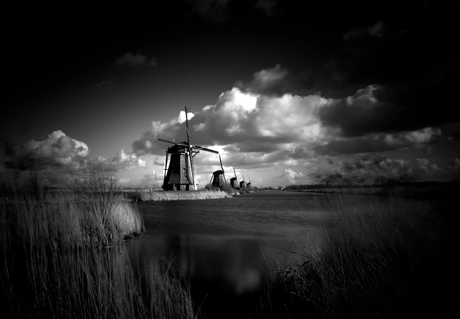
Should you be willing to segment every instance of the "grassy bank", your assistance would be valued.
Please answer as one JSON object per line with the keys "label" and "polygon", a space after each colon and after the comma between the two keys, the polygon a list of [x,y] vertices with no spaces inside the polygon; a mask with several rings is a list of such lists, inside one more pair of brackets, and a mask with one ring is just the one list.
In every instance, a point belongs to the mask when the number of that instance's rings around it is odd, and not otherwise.
{"label": "grassy bank", "polygon": [[123,240],[139,234],[143,231],[143,221],[136,206],[119,193],[113,181],[99,180],[100,184],[85,184],[71,192],[50,192],[39,184],[3,189],[0,204],[0,297],[1,303],[0,318],[195,318],[189,290],[184,280],[168,271],[169,266],[150,258],[147,268],[137,269],[130,260]]}
{"label": "grassy bank", "polygon": [[72,248],[76,246],[99,246],[110,245],[121,240],[141,234],[143,230],[142,218],[137,209],[133,204],[120,195],[91,193],[90,191],[69,193],[48,193],[44,191],[38,196],[26,188],[12,190],[0,203],[0,221],[2,229],[2,241],[12,247],[19,243],[33,246],[39,243],[46,243],[57,248]]}
{"label": "grassy bank", "polygon": [[161,201],[184,200],[194,200],[213,199],[230,198],[231,196],[227,192],[221,191],[211,191],[203,190],[201,191],[150,191],[128,192],[127,195],[128,198],[133,198],[138,200],[147,201]]}
{"label": "grassy bank", "polygon": [[424,196],[408,196],[408,189],[401,193],[396,190],[383,200],[381,196],[364,196],[330,195],[330,206],[336,213],[337,222],[334,227],[325,227],[326,239],[319,253],[298,264],[276,269],[276,282],[267,293],[267,303],[265,307],[265,316],[280,318],[432,318],[452,317],[459,314],[460,288],[459,263],[456,254],[459,248],[459,237],[456,230],[459,225],[459,200],[454,197],[425,192]]}

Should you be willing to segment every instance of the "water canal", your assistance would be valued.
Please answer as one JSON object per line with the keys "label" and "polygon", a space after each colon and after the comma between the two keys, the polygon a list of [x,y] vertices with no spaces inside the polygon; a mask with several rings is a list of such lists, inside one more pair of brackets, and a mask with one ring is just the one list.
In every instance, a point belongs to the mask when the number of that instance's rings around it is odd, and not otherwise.
{"label": "water canal", "polygon": [[322,238],[322,229],[333,221],[333,215],[326,207],[331,195],[298,193],[278,191],[268,191],[246,194],[230,199],[141,202],[138,205],[147,230],[144,235],[128,244],[129,258],[139,265],[144,264],[147,258],[155,257],[164,260],[190,280],[192,294],[196,305],[200,307],[208,318],[245,318],[252,315],[265,284],[273,275],[272,269],[279,265],[299,262],[304,254],[315,253],[319,248]]}

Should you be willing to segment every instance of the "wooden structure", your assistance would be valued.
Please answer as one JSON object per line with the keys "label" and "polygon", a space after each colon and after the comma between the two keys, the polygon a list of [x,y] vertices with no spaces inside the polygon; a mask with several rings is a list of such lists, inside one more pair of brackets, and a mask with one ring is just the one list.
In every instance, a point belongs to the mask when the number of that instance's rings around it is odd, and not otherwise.
{"label": "wooden structure", "polygon": [[164,179],[162,188],[165,190],[197,190],[197,184],[195,178],[195,173],[193,159],[200,151],[204,151],[214,153],[219,155],[221,167],[223,172],[222,160],[218,151],[213,150],[196,145],[191,145],[188,124],[187,108],[185,106],[186,126],[186,134],[187,140],[176,144],[176,142],[158,138],[159,141],[169,143],[174,145],[166,149],[166,154],[164,174]]}
{"label": "wooden structure", "polygon": [[222,170],[218,170],[213,172],[210,183],[209,184],[212,189],[221,189],[226,185],[226,181],[225,176],[223,169]]}

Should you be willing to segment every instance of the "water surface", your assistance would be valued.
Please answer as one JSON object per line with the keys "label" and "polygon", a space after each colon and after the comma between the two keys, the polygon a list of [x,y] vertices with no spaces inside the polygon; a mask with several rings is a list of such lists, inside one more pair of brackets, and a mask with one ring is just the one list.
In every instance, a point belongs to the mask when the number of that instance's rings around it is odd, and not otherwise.
{"label": "water surface", "polygon": [[325,207],[330,195],[311,194],[277,191],[268,191],[246,194],[230,199],[142,202],[138,204],[140,211],[143,215],[147,232],[137,240],[132,241],[129,245],[130,256],[140,264],[148,257],[157,257],[165,260],[189,279],[196,304],[202,307],[208,318],[221,317],[243,318],[248,316],[253,312],[252,305],[257,302],[267,280],[272,278],[274,267],[301,261],[305,255],[317,252],[322,239],[323,228],[333,221],[333,214]]}

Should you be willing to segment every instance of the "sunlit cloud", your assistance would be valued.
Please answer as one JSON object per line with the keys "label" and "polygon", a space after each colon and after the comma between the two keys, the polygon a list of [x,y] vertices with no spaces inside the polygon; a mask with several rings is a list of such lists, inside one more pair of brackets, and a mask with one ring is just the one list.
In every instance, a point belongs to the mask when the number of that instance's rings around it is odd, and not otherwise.
{"label": "sunlit cloud", "polygon": [[118,171],[128,170],[138,168],[146,168],[146,162],[140,158],[139,158],[134,154],[126,153],[122,148],[118,153],[111,157],[103,157],[101,156],[97,157],[96,162],[97,165],[107,170]]}
{"label": "sunlit cloud", "polygon": [[305,177],[302,173],[298,172],[295,171],[290,168],[285,168],[281,173],[275,176],[275,179],[283,182],[283,184],[296,184],[303,183],[307,182]]}
{"label": "sunlit cloud", "polygon": [[104,157],[100,156],[93,160],[89,158],[90,149],[86,143],[77,140],[70,137],[60,130],[57,130],[38,140],[31,140],[24,143],[8,147],[8,152],[4,153],[3,160],[0,164],[0,172],[2,179],[20,181],[27,177],[30,171],[38,172],[48,184],[55,186],[70,186],[76,178],[79,179],[87,173],[88,168],[95,166],[99,169],[115,173],[127,170],[146,167],[146,162],[134,154],[128,153],[122,150],[113,156],[109,157]]}
{"label": "sunlit cloud", "polygon": [[[341,99],[328,98],[318,95],[295,95],[287,93],[279,96],[252,92],[234,88],[221,94],[215,104],[205,106],[197,112],[189,114],[189,123],[193,144],[218,149],[224,163],[243,168],[257,168],[281,165],[292,167],[300,167],[317,155],[333,156],[351,154],[363,154],[429,146],[436,143],[442,135],[441,129],[434,127],[426,127],[421,129],[387,132],[385,128],[371,125],[384,122],[392,115],[393,108],[380,101],[375,92],[381,89],[377,86],[371,85],[357,91],[354,95]],[[178,117],[167,122],[153,121],[151,130],[143,133],[141,138],[133,142],[133,151],[137,154],[148,154],[163,155],[165,148],[171,146],[157,141],[158,137],[179,142],[184,140],[184,120],[185,114],[182,110]],[[254,73],[254,83],[267,84],[281,79],[287,74],[280,66]],[[216,164],[217,159],[208,154],[201,153],[196,159],[197,164],[206,165]]]}

